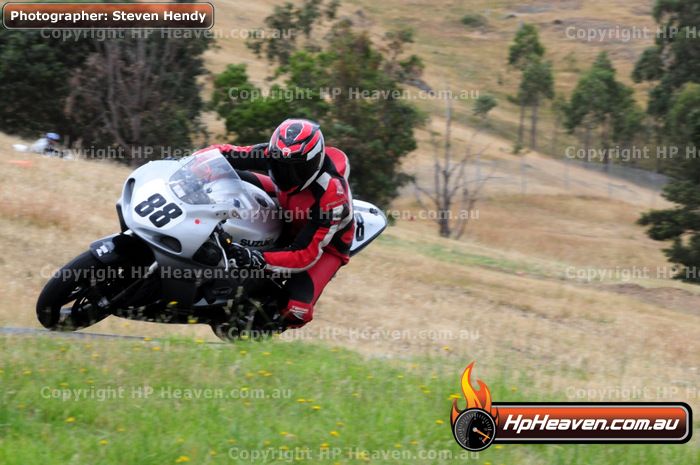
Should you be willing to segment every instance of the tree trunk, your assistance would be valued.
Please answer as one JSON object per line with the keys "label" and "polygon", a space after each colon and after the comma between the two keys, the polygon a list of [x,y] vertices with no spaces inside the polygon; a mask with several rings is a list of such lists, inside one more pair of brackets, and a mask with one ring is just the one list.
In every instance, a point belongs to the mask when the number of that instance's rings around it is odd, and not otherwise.
{"label": "tree trunk", "polygon": [[[654,142],[656,150],[661,146],[662,142],[662,136],[661,129],[658,124],[657,125],[655,121],[653,124],[654,132]],[[661,157],[657,155],[655,158],[655,172],[660,174],[661,170]]]}
{"label": "tree trunk", "polygon": [[449,211],[442,210],[438,212],[439,218],[438,217],[439,231],[439,236],[449,238],[451,235],[451,229],[449,223]]}
{"label": "tree trunk", "polygon": [[556,148],[560,123],[559,117],[555,117],[555,121],[554,122],[552,136],[551,147],[550,152],[551,150],[552,155],[556,155]]}
{"label": "tree trunk", "polygon": [[524,130],[525,110],[525,106],[523,102],[521,100],[520,108],[520,112],[519,125],[517,142],[518,146],[522,146],[523,142]]}
{"label": "tree trunk", "polygon": [[610,150],[608,138],[608,121],[607,119],[602,122],[601,128],[601,147],[603,151],[603,157],[604,171],[607,172],[609,171],[610,157],[609,150]]}
{"label": "tree trunk", "polygon": [[445,149],[444,156],[444,163],[442,169],[442,193],[437,192],[438,198],[441,198],[442,207],[438,213],[441,215],[438,220],[441,237],[450,237],[451,230],[449,214],[451,210],[452,199],[450,195],[450,188],[451,168],[452,164],[451,157],[451,134],[452,112],[452,103],[448,100],[446,111]]}
{"label": "tree trunk", "polygon": [[584,148],[586,155],[585,160],[587,161],[591,158],[587,155],[589,154],[591,139],[591,132],[592,130],[591,125],[588,121],[586,124],[584,136]]}
{"label": "tree trunk", "polygon": [[539,102],[537,99],[532,106],[531,123],[530,145],[532,150],[537,150],[536,135],[538,118],[538,114]]}

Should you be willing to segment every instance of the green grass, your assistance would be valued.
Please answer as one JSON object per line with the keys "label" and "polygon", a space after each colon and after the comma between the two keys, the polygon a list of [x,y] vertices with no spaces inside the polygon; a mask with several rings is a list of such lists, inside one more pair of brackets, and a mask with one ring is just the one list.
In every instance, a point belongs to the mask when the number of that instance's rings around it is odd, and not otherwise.
{"label": "green grass", "polygon": [[[499,445],[479,454],[467,454],[454,443],[449,426],[450,395],[458,391],[458,378],[466,362],[450,358],[410,360],[368,360],[352,352],[301,342],[268,341],[210,345],[182,339],[154,341],[126,340],[81,340],[56,337],[1,337],[0,464],[100,464],[247,463],[249,455],[257,453],[255,463],[470,463],[487,464],[555,463],[568,464],[695,464],[700,460],[696,443],[670,446],[551,446]],[[542,400],[541,396],[514,389],[505,372],[478,366],[480,379],[485,377],[497,401]],[[71,389],[83,389],[89,398],[61,400],[50,396]],[[195,394],[207,388],[214,398],[173,398],[176,389]],[[112,393],[107,399],[99,400],[99,393]],[[232,397],[217,398],[219,391]]]}

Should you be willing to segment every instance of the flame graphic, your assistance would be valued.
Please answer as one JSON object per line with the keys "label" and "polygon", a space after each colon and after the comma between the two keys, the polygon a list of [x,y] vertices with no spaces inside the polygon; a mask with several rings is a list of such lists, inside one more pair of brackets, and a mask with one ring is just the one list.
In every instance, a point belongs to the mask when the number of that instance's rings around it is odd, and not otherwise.
{"label": "flame graphic", "polygon": [[[498,423],[498,408],[492,408],[491,394],[486,384],[477,378],[478,387],[475,391],[470,382],[470,376],[475,362],[471,362],[464,371],[461,380],[461,386],[463,394],[467,404],[465,410],[469,409],[478,408],[490,413],[497,425]],[[451,414],[451,423],[453,424],[460,413],[464,410],[459,410],[456,398],[453,402]]]}

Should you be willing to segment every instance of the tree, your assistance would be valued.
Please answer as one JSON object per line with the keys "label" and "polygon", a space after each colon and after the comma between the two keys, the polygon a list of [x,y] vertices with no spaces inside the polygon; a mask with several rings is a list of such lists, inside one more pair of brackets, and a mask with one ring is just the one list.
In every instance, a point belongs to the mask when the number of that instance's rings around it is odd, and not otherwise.
{"label": "tree", "polygon": [[97,40],[76,36],[75,41],[42,37],[40,32],[0,30],[0,80],[3,90],[0,94],[0,123],[4,131],[30,137],[49,130],[58,132],[73,144],[80,142],[84,145],[96,147],[121,146],[129,156],[133,146],[189,148],[191,132],[199,129],[198,116],[202,106],[197,79],[205,70],[201,56],[211,42],[208,38],[186,40],[162,38],[155,35],[144,38]]}
{"label": "tree", "polygon": [[554,80],[552,70],[551,63],[547,62],[543,62],[538,58],[533,57],[523,70],[522,79],[518,93],[518,100],[523,105],[528,105],[531,109],[531,127],[530,146],[533,150],[537,149],[536,137],[539,108],[543,99],[552,99],[554,95]]}
{"label": "tree", "polygon": [[0,93],[0,125],[3,131],[26,137],[36,137],[40,132],[54,131],[73,139],[77,134],[77,129],[72,126],[64,114],[65,101],[70,90],[69,79],[72,70],[80,68],[85,59],[92,49],[92,45],[86,40],[82,39],[71,41],[42,37],[39,31],[12,31],[0,28],[0,82],[2,89]]}
{"label": "tree", "polygon": [[467,167],[474,163],[478,165],[480,157],[489,146],[482,147],[479,151],[474,151],[474,140],[479,131],[474,131],[463,155],[456,160],[453,153],[451,129],[453,116],[452,107],[452,102],[448,100],[446,106],[444,145],[440,155],[440,146],[435,139],[433,134],[431,146],[435,148],[433,155],[433,185],[431,190],[414,181],[418,203],[425,209],[423,198],[427,198],[433,206],[437,214],[434,219],[438,226],[438,231],[441,237],[453,237],[458,239],[463,235],[477,203],[480,198],[480,194],[486,183],[491,178],[491,173],[482,178],[478,169],[475,179],[469,179]]}
{"label": "tree", "polygon": [[516,33],[513,43],[510,45],[509,50],[508,64],[520,70],[524,69],[532,58],[536,57],[540,58],[544,56],[545,50],[544,46],[541,44],[536,26],[526,23],[521,26]]}
{"label": "tree", "polygon": [[266,27],[259,29],[247,39],[246,45],[259,57],[263,55],[271,62],[287,65],[293,53],[298,50],[298,43],[300,37],[306,40],[305,46],[309,50],[319,50],[318,46],[311,41],[311,34],[315,27],[321,24],[324,19],[334,19],[340,4],[340,0],[330,0],[323,10],[324,0],[305,0],[297,6],[290,2],[275,6],[272,14],[265,18],[264,22]]}
{"label": "tree", "polygon": [[[352,167],[350,182],[356,198],[364,197],[385,208],[398,193],[398,188],[410,179],[399,169],[403,157],[417,147],[412,130],[423,121],[422,114],[413,106],[401,99],[400,81],[408,76],[415,79],[421,68],[416,60],[402,58],[403,47],[411,38],[411,34],[399,33],[389,35],[382,48],[375,46],[366,32],[356,32],[348,21],[338,21],[326,38],[327,45],[322,50],[298,50],[290,54],[277,68],[277,76],[284,78],[284,84],[273,85],[269,93],[249,100],[233,99],[223,102],[221,96],[230,94],[230,86],[244,88],[251,85],[238,67],[231,67],[216,78],[213,103],[220,116],[226,120],[228,129],[239,143],[259,142],[268,138],[274,127],[287,117],[294,116],[317,120],[322,126],[327,142],[338,146],[348,154]],[[381,49],[395,52],[382,54]],[[410,66],[401,65],[410,62]]]}
{"label": "tree", "polygon": [[83,146],[118,146],[128,156],[123,161],[130,163],[142,163],[159,148],[165,155],[174,150],[185,150],[191,147],[190,135],[200,128],[198,118],[203,105],[196,77],[204,73],[202,55],[209,45],[207,38],[180,40],[153,35],[147,38],[133,38],[104,41],[96,44],[96,51],[89,55],[84,66],[71,74],[70,81],[71,90],[66,100],[65,112],[70,121],[79,128]]}
{"label": "tree", "polygon": [[588,138],[591,130],[598,127],[600,131],[600,145],[604,156],[603,160],[607,168],[610,160],[609,155],[609,150],[613,142],[622,142],[629,141],[640,128],[641,120],[641,113],[633,98],[633,93],[632,89],[616,80],[616,72],[606,52],[601,52],[596,59],[592,66],[578,81],[567,107],[565,125],[571,133],[577,128],[583,126],[585,130],[584,138],[587,150],[589,143]]}
{"label": "tree", "polygon": [[350,181],[358,194],[371,199],[385,208],[398,193],[398,189],[410,179],[400,171],[400,165],[403,158],[417,147],[413,129],[424,122],[422,114],[411,104],[401,99],[400,82],[396,77],[386,73],[385,69],[386,58],[375,48],[366,32],[354,32],[350,23],[345,21],[335,25],[326,50],[319,57],[318,65],[328,70],[327,79],[324,83],[338,90],[339,94],[331,99],[331,105],[328,115],[321,120],[329,131],[329,140],[333,140],[348,153],[354,174]]}
{"label": "tree", "polygon": [[654,45],[643,53],[635,67],[632,78],[637,82],[646,81],[655,84],[649,93],[648,113],[653,119],[659,143],[669,142],[675,146],[686,149],[685,156],[677,157],[665,161],[671,180],[664,189],[664,197],[675,204],[673,208],[650,211],[640,218],[639,223],[648,226],[648,234],[652,239],[672,242],[671,246],[664,251],[669,261],[680,266],[676,278],[700,284],[699,268],[700,264],[700,213],[700,159],[697,155],[697,148],[700,144],[700,86],[697,82],[700,71],[700,43],[697,39],[697,26],[700,22],[700,9],[697,2],[692,0],[657,0],[652,14],[663,34],[658,34]]}
{"label": "tree", "polygon": [[421,79],[425,67],[421,58],[413,54],[407,57],[403,58],[406,45],[414,42],[414,32],[412,28],[404,27],[397,30],[387,32],[384,36],[384,41],[385,45],[382,50],[386,56],[384,67],[384,72],[391,76],[394,80],[421,88],[427,86]]}
{"label": "tree", "polygon": [[[648,235],[653,239],[661,241],[672,241],[672,245],[664,251],[669,261],[680,266],[676,278],[695,283],[700,283],[700,163],[697,156],[685,156],[672,160],[671,174],[675,177],[664,189],[664,197],[675,204],[673,208],[652,211],[644,214],[638,222],[642,225],[649,226]],[[668,135],[681,144],[693,149],[690,154],[700,145],[700,85],[695,83],[686,83],[671,102],[668,113],[667,126]]]}
{"label": "tree", "polygon": [[328,103],[322,98],[319,89],[308,89],[297,86],[295,82],[317,82],[318,76],[312,81],[312,75],[319,69],[310,69],[309,66],[316,67],[316,63],[308,52],[299,52],[290,58],[288,69],[289,75],[285,86],[274,83],[266,93],[249,81],[245,65],[228,65],[225,71],[215,77],[211,106],[224,120],[228,132],[235,135],[236,142],[240,144],[253,144],[267,139],[279,123],[290,116],[312,119],[320,119],[328,112]]}
{"label": "tree", "polygon": [[554,119],[551,142],[551,153],[556,153],[559,133],[562,126],[562,122],[565,117],[568,103],[564,95],[559,94],[554,97],[552,104],[552,108]]}
{"label": "tree", "polygon": [[636,82],[653,81],[657,85],[650,91],[648,111],[652,115],[664,117],[669,111],[675,94],[686,82],[696,82],[700,73],[700,42],[697,38],[697,28],[700,23],[700,9],[696,0],[657,0],[653,10],[653,16],[661,32],[656,37],[654,45],[646,50],[640,57],[632,74]]}
{"label": "tree", "polygon": [[[656,144],[661,145],[665,143],[667,138],[665,121],[675,94],[688,82],[697,82],[700,71],[700,42],[697,37],[697,28],[700,23],[700,10],[696,1],[690,0],[657,0],[653,10],[653,16],[661,33],[657,34],[654,45],[645,50],[637,61],[632,76],[635,82],[647,82],[651,84],[647,109]],[[667,161],[657,157],[656,170],[663,170]]]}
{"label": "tree", "polygon": [[486,119],[488,114],[491,110],[497,106],[497,100],[491,95],[480,95],[474,103],[473,112],[476,115],[480,117],[484,120]]}
{"label": "tree", "polygon": [[245,65],[241,65],[229,64],[224,71],[214,77],[213,86],[214,88],[209,106],[215,111],[221,115],[228,115],[235,109],[238,104],[259,94],[260,89],[250,83],[247,73]]}
{"label": "tree", "polygon": [[[524,75],[521,84],[516,100],[520,107],[520,112],[517,143],[516,146],[519,149],[523,144],[524,135],[525,113],[526,107],[533,104],[534,100],[530,100],[522,91],[524,85],[526,69],[531,66],[532,61],[540,62],[545,53],[545,49],[540,41],[537,29],[534,25],[528,24],[523,24],[516,33],[514,40],[509,49],[508,64],[518,70]],[[537,119],[536,113],[532,120],[535,124]]]}

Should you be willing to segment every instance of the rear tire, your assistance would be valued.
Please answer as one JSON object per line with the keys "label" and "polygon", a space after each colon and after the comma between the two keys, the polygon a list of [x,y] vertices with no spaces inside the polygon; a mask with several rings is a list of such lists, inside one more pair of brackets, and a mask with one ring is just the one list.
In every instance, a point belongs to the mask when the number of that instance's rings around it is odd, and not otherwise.
{"label": "rear tire", "polygon": [[64,331],[73,331],[93,325],[108,316],[109,312],[102,310],[97,305],[101,297],[95,286],[96,270],[107,270],[107,266],[95,258],[89,250],[78,256],[65,266],[54,276],[48,281],[38,298],[36,306],[36,313],[39,321],[46,329]]}
{"label": "rear tire", "polygon": [[266,308],[258,300],[248,299],[245,305],[244,303],[238,316],[226,321],[219,321],[211,322],[210,325],[217,337],[226,342],[233,342],[240,339],[249,339],[258,340],[267,338],[277,333],[282,333],[284,329],[278,316],[275,318],[270,316],[270,313],[277,314],[276,309]]}

